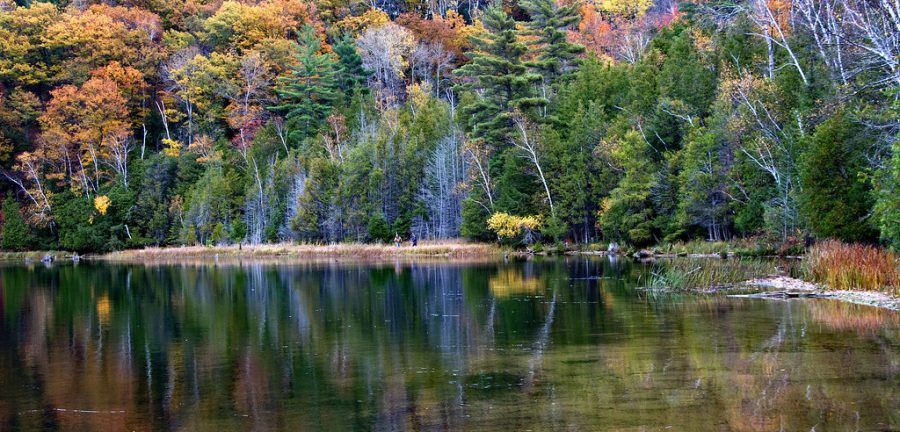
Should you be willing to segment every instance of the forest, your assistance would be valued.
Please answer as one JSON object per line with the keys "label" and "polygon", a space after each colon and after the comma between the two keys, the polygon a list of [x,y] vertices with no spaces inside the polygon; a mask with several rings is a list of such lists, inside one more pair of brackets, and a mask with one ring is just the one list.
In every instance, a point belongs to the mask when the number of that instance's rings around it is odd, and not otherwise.
{"label": "forest", "polygon": [[470,238],[483,241],[600,243],[617,242],[638,247],[675,241],[765,238],[783,242],[825,238],[900,247],[900,3],[890,0],[475,0],[60,0],[53,2],[0,0],[0,198],[4,198],[1,246],[7,250],[60,250],[102,252],[147,246],[283,243],[389,242],[396,234],[424,239]]}

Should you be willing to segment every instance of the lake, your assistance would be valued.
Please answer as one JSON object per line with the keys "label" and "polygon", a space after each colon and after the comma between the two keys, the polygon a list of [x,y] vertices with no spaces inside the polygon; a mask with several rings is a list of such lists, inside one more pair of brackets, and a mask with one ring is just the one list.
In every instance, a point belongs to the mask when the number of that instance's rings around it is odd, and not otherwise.
{"label": "lake", "polygon": [[29,266],[8,264],[0,267],[0,431],[33,430],[162,431],[331,430],[487,430],[739,431],[746,430],[900,430],[900,313],[820,299],[781,301],[708,295],[660,294],[640,290],[649,275],[646,265],[601,257],[571,257],[501,262],[404,261],[380,263],[313,262],[309,263],[253,262],[124,265],[87,262]]}

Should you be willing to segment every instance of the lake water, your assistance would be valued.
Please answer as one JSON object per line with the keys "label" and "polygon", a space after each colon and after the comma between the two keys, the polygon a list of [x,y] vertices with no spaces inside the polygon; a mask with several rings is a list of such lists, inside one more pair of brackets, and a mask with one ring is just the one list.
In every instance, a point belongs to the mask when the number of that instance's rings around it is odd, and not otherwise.
{"label": "lake water", "polygon": [[499,430],[739,431],[744,430],[900,430],[900,313],[826,300],[780,301],[693,295],[650,295],[638,289],[646,279],[646,266],[603,258],[573,257],[555,259],[486,263],[423,262],[357,263],[239,263],[160,265],[67,264],[0,267],[0,430],[168,430],[193,431],[298,430]]}

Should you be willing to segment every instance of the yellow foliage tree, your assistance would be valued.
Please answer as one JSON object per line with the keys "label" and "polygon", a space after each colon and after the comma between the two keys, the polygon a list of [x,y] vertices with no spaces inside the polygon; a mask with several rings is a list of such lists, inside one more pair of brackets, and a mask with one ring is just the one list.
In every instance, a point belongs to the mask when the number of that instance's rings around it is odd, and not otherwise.
{"label": "yellow foliage tree", "polygon": [[109,197],[105,195],[101,195],[94,198],[94,206],[97,211],[102,215],[106,214],[108,209],[111,204],[111,201]]}
{"label": "yellow foliage tree", "polygon": [[162,142],[165,147],[163,150],[164,154],[169,157],[177,157],[180,155],[180,151],[183,145],[177,141],[163,137]]}
{"label": "yellow foliage tree", "polygon": [[358,16],[349,16],[337,22],[336,25],[342,31],[350,34],[356,38],[370,28],[375,28],[383,26],[391,21],[389,15],[383,11],[374,8],[369,10]]}
{"label": "yellow foliage tree", "polygon": [[525,217],[516,216],[503,212],[496,212],[487,221],[489,229],[496,233],[499,237],[509,239],[515,238],[525,233],[536,231],[541,227],[541,218],[538,216],[523,216]]}
{"label": "yellow foliage tree", "polygon": [[608,14],[632,19],[642,18],[653,4],[653,0],[599,0],[596,3],[599,10]]}

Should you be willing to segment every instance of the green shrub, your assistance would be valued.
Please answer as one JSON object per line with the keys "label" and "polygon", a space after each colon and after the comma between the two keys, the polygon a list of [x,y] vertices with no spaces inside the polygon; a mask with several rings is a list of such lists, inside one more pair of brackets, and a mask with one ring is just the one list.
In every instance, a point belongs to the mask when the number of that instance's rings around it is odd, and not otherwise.
{"label": "green shrub", "polygon": [[369,218],[368,227],[368,234],[370,239],[374,241],[378,241],[387,243],[391,241],[393,237],[388,224],[383,214],[381,213],[377,213]]}
{"label": "green shrub", "polygon": [[8,196],[2,206],[3,217],[2,234],[2,239],[0,239],[0,245],[5,250],[23,251],[30,248],[34,239],[21,213],[18,203],[12,196]]}

